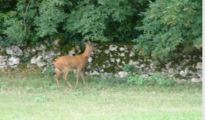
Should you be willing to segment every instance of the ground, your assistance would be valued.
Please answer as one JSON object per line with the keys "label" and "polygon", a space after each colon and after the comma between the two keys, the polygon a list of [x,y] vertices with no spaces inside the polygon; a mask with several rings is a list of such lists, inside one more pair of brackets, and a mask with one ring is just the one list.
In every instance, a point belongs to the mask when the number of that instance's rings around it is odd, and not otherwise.
{"label": "ground", "polygon": [[75,81],[74,75],[70,75],[68,79],[69,79],[74,87],[69,89],[61,78],[61,81],[62,88],[58,89],[52,76],[46,76],[39,73],[32,75],[23,75],[19,73],[6,74],[0,73],[0,120],[198,120],[202,119],[202,88],[201,83],[195,83],[175,84],[172,86],[144,86],[128,85],[124,79],[124,81],[116,78],[108,77],[110,78],[105,78],[98,76],[86,76],[87,81],[86,85],[83,85],[81,80],[78,87],[74,86]]}

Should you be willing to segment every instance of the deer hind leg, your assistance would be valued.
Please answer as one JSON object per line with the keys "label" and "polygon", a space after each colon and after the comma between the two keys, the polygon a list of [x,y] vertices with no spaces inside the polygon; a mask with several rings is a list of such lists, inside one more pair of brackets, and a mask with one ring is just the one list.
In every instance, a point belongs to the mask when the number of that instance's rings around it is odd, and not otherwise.
{"label": "deer hind leg", "polygon": [[83,81],[83,84],[85,84],[85,77],[83,73],[84,72],[79,73],[81,74],[81,77]]}
{"label": "deer hind leg", "polygon": [[56,69],[56,74],[54,75],[57,85],[58,88],[60,88],[59,79],[58,79],[61,72],[57,67]]}
{"label": "deer hind leg", "polygon": [[63,80],[66,82],[69,87],[73,87],[72,86],[70,83],[70,82],[67,81],[68,72],[69,74],[70,70],[69,69],[65,69],[64,71],[63,69],[64,77],[63,75]]}

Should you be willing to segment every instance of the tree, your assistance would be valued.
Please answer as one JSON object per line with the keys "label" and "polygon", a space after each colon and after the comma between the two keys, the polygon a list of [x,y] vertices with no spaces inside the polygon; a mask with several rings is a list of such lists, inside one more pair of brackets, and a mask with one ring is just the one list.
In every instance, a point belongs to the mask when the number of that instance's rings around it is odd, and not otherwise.
{"label": "tree", "polygon": [[35,43],[39,41],[52,39],[59,36],[64,39],[67,39],[71,41],[80,41],[88,39],[94,41],[118,41],[116,42],[131,41],[138,33],[134,28],[139,22],[141,18],[138,14],[142,11],[144,11],[147,6],[148,0],[83,0],[69,0],[71,1],[63,0],[19,0],[12,3],[12,1],[1,0],[2,4],[8,5],[8,8],[0,8],[0,11],[3,11],[3,14],[0,14],[0,25],[2,29],[0,31],[0,35],[6,39],[0,41],[1,44],[8,45],[16,44],[19,45],[25,45]]}
{"label": "tree", "polygon": [[135,28],[143,33],[136,39],[135,38],[136,45],[135,47],[139,54],[143,56],[149,56],[155,60],[164,61],[168,61],[172,59],[179,58],[182,54],[187,55],[185,54],[190,54],[194,51],[201,51],[202,47],[202,1],[190,0],[156,0],[156,2],[150,2],[149,7],[145,12],[141,13],[144,17],[142,21],[143,25]]}
{"label": "tree", "polygon": [[88,39],[96,41],[131,41],[132,37],[132,36],[136,34],[136,30],[134,30],[134,27],[137,23],[135,19],[140,19],[138,15],[138,14],[146,8],[144,4],[146,4],[147,0],[141,1],[143,0],[88,0],[82,0],[84,1],[79,1],[72,11],[67,20],[66,26],[65,28],[68,32],[77,33],[82,35],[83,39]]}

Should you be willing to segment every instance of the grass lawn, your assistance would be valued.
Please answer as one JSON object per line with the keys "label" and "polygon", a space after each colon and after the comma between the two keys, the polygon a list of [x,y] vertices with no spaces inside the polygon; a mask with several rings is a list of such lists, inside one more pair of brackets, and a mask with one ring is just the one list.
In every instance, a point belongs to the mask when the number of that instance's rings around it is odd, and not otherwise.
{"label": "grass lawn", "polygon": [[[129,85],[125,82],[118,80],[115,78],[108,78],[87,76],[87,82],[85,87],[80,79],[79,86],[71,88],[67,86],[61,78],[61,89],[57,89],[53,78],[39,74],[23,76],[17,73],[17,74],[8,75],[0,74],[0,120],[202,120],[202,88],[201,84],[185,83],[187,84],[176,84],[170,87],[160,86],[141,86]],[[71,81],[72,85],[75,83],[74,76],[70,75],[68,79]]]}

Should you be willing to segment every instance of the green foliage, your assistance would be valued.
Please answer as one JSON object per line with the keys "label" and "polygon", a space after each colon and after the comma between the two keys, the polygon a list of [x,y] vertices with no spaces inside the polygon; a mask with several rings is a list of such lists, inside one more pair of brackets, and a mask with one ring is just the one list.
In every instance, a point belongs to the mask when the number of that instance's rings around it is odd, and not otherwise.
{"label": "green foliage", "polygon": [[30,43],[34,43],[41,39],[43,37],[48,37],[46,38],[55,37],[56,33],[60,34],[58,28],[63,26],[60,25],[64,20],[67,16],[68,15],[64,12],[64,8],[68,6],[70,2],[69,1],[65,2],[62,0],[40,1],[42,0],[22,0],[16,2],[18,3],[10,5],[15,9],[11,9],[5,12],[0,14],[0,24],[3,28],[4,29],[0,30],[0,35],[2,34],[6,39],[5,41],[1,41],[0,40],[1,44],[8,45],[14,44],[21,45],[26,45]]}
{"label": "green foliage", "polygon": [[126,64],[125,65],[123,68],[124,71],[129,72],[136,72],[137,69],[134,65]]}
{"label": "green foliage", "polygon": [[143,77],[145,76],[140,75],[136,75],[134,76],[130,76],[127,81],[129,85],[130,84],[133,85],[137,85],[141,86],[146,84],[147,82],[145,78]]}
{"label": "green foliage", "polygon": [[64,12],[64,8],[62,7],[66,6],[66,2],[63,0],[53,0],[49,1],[43,1],[40,3],[39,12],[40,15],[35,18],[35,24],[37,27],[37,35],[41,37],[44,37],[48,35],[52,35],[58,33],[58,32],[57,28],[59,27],[59,23],[62,23],[65,19],[67,16],[68,15]]}
{"label": "green foliage", "polygon": [[27,38],[25,37],[29,37],[27,35],[26,29],[23,27],[22,22],[14,18],[12,19],[11,19],[5,22],[5,24],[8,26],[7,29],[3,32],[8,35],[8,36],[7,40],[8,39],[7,43],[10,44],[14,43],[18,45],[20,45],[24,43],[26,41],[23,41]]}
{"label": "green foliage", "polygon": [[168,78],[164,77],[161,75],[159,74],[161,73],[153,73],[155,74],[151,74],[153,75],[149,77],[149,80],[153,83],[155,83],[161,86],[170,86],[174,84],[174,80],[172,78]]}
{"label": "green foliage", "polygon": [[[0,34],[4,39],[0,40],[0,45],[10,45],[14,44],[21,45],[33,44],[41,40],[51,40],[59,36],[72,42],[80,41],[84,40],[103,41],[130,41],[134,38],[132,37],[138,33],[134,28],[141,18],[138,14],[146,8],[148,0],[111,0],[83,0],[79,1],[53,0],[45,1],[39,0],[23,0],[17,1],[5,0],[1,0],[0,11]],[[136,23],[136,19],[138,20]]]}
{"label": "green foliage", "polygon": [[[5,28],[4,23],[6,18],[7,19],[9,17],[8,13],[6,12],[11,11],[14,9],[13,5],[17,3],[16,2],[15,0],[0,0],[0,1],[0,39],[2,34]],[[1,43],[2,40],[1,38],[0,40]]]}
{"label": "green foliage", "polygon": [[103,31],[105,30],[105,26],[104,22],[105,18],[103,18],[108,16],[104,16],[97,7],[96,8],[94,4],[89,4],[89,1],[88,1],[84,0],[86,1],[81,2],[76,6],[76,10],[72,11],[70,15],[69,14],[69,19],[67,19],[67,23],[65,29],[68,31],[74,32],[82,34],[85,38],[86,39],[102,40],[107,41],[107,40],[103,35]]}
{"label": "green foliage", "polygon": [[16,44],[21,46],[35,43],[39,41],[47,40],[52,41],[55,37],[60,37],[67,41],[74,43],[82,42],[82,40],[87,40],[103,42],[104,41],[125,42],[129,42],[135,38],[136,45],[135,47],[138,53],[144,57],[150,57],[157,61],[162,61],[166,62],[179,57],[183,54],[193,54],[194,52],[201,53],[202,45],[202,0],[151,0],[149,3],[148,0],[72,0],[68,1],[64,0],[11,0],[0,0],[0,45],[6,46]]}
{"label": "green foliage", "polygon": [[177,58],[181,55],[178,53],[185,54],[189,54],[193,52],[193,51],[197,49],[201,52],[202,44],[202,1],[178,0],[156,0],[156,2],[150,2],[149,8],[142,14],[144,17],[142,21],[143,25],[135,28],[143,32],[136,40],[135,38],[136,44],[136,49],[140,55],[145,56],[152,56],[153,59],[162,61],[166,61],[172,58]]}
{"label": "green foliage", "polygon": [[[3,18],[2,22],[5,23],[2,25],[4,29],[5,28],[1,34],[4,34],[2,35],[6,36],[6,41],[2,41],[5,43],[1,43],[7,45],[15,44],[20,45],[24,45],[29,42],[31,41],[35,41],[35,30],[33,30],[34,25],[33,20],[34,22],[34,18],[37,13],[36,7],[37,7],[39,2],[35,0],[25,1],[27,0],[20,0],[22,1],[18,1],[14,7],[14,10],[11,10],[1,15],[0,18],[2,17]],[[32,40],[30,39],[31,37],[32,39]]]}
{"label": "green foliage", "polygon": [[128,84],[141,86],[146,85],[152,85],[167,86],[172,86],[174,84],[174,80],[170,78],[167,78],[161,75],[159,74],[161,73],[155,73],[151,76],[145,77],[144,75],[140,75],[130,76],[127,81],[128,83]]}

